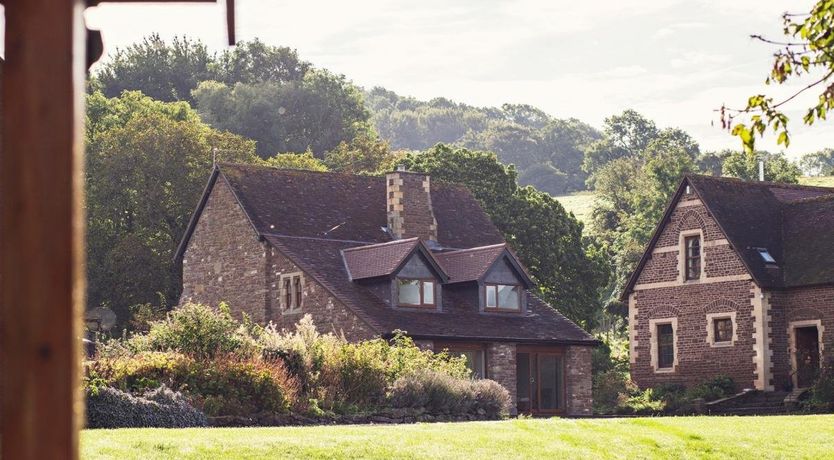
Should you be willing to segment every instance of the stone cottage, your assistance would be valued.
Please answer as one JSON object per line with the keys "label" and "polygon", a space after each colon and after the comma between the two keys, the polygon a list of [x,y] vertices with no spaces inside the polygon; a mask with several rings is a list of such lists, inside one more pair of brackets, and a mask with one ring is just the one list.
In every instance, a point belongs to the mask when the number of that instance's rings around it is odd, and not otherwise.
{"label": "stone cottage", "polygon": [[215,167],[178,251],[183,265],[183,300],[214,304],[225,300],[235,313],[245,313],[258,322],[272,322],[289,329],[305,314],[310,314],[320,329],[344,334],[349,340],[390,337],[398,330],[406,331],[420,346],[464,355],[474,375],[495,379],[509,390],[517,411],[527,413],[582,415],[591,414],[591,352],[596,340],[530,292],[534,282],[499,232],[467,189],[456,185],[432,182],[427,175],[401,171],[374,177],[227,164]]}
{"label": "stone cottage", "polygon": [[634,381],[644,387],[668,383],[695,384],[720,375],[730,376],[741,387],[775,392],[810,386],[823,364],[831,360],[830,352],[834,347],[834,251],[834,188],[743,181],[690,174],[681,182],[622,296],[628,301],[631,369]]}

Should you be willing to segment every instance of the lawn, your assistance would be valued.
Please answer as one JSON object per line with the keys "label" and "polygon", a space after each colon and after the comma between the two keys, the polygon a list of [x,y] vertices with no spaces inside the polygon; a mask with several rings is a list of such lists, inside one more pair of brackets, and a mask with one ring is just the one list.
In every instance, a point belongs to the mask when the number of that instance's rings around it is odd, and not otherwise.
{"label": "lawn", "polygon": [[81,437],[82,459],[222,458],[227,459],[273,458],[444,458],[448,459],[567,458],[745,458],[834,458],[834,415],[809,416],[635,418],[631,419],[523,419],[496,422],[483,422],[400,425],[261,428],[157,429],[86,430]]}

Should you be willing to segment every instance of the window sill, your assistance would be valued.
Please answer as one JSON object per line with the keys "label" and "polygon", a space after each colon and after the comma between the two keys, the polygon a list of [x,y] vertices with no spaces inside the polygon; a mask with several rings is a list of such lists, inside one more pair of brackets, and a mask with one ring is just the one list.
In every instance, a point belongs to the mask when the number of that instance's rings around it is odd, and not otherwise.
{"label": "window sill", "polygon": [[658,368],[654,369],[654,373],[659,374],[672,374],[676,372],[676,370],[673,366],[673,368]]}
{"label": "window sill", "polygon": [[299,314],[301,314],[303,310],[302,308],[295,308],[297,309],[284,310],[280,313],[284,316],[294,315]]}
{"label": "window sill", "polygon": [[523,313],[521,309],[504,308],[490,307],[485,307],[483,312],[506,313],[513,313],[518,314]]}
{"label": "window sill", "polygon": [[727,342],[711,342],[710,345],[713,348],[727,348],[735,346],[733,341],[729,341]]}

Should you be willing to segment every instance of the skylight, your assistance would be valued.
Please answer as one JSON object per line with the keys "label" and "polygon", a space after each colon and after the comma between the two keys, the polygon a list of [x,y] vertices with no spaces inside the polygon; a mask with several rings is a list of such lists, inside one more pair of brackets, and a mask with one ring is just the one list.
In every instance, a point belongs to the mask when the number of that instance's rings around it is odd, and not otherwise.
{"label": "skylight", "polygon": [[766,248],[757,248],[757,250],[759,254],[765,262],[766,263],[773,264],[777,263],[773,257]]}

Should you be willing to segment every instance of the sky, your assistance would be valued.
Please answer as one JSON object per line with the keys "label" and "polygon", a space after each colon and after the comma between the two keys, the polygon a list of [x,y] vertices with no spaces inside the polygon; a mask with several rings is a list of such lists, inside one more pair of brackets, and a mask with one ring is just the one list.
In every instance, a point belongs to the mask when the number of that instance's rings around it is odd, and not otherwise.
{"label": "sky", "polygon": [[[333,1],[237,0],[237,32],[239,41],[258,37],[266,43],[296,48],[303,59],[346,76],[356,84],[369,89],[377,86],[422,99],[444,97],[476,106],[499,106],[504,102],[532,104],[559,118],[574,117],[600,128],[606,117],[632,107],[663,127],[679,127],[690,133],[705,150],[740,147],[739,141],[720,128],[715,109],[723,105],[742,107],[748,96],[764,92],[783,97],[795,88],[764,86],[774,48],[750,39],[752,33],[781,38],[781,13],[808,11],[813,0],[784,0],[515,0],[437,0]],[[202,40],[213,50],[222,50],[226,45],[225,6],[221,4],[106,4],[86,10],[87,25],[102,30],[106,54],[155,32],[166,38],[184,35]],[[791,105],[792,143],[786,153],[792,157],[834,145],[834,121],[819,124],[810,129],[801,124],[802,111],[817,97],[810,94]],[[779,151],[771,136],[758,146]]]}

